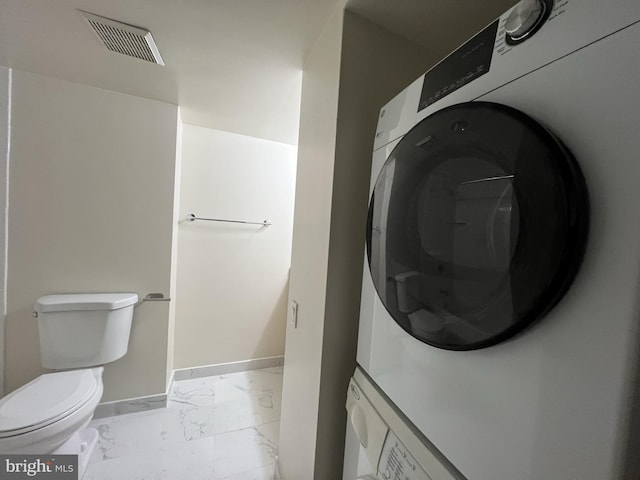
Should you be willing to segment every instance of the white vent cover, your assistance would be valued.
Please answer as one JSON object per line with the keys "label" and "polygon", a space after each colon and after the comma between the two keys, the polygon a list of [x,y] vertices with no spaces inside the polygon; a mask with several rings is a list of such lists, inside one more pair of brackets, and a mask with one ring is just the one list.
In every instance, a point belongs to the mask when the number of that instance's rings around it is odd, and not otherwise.
{"label": "white vent cover", "polygon": [[120,22],[80,10],[79,11],[85,18],[99,38],[109,50],[143,60],[162,65],[164,64],[157,47],[150,32],[145,29]]}

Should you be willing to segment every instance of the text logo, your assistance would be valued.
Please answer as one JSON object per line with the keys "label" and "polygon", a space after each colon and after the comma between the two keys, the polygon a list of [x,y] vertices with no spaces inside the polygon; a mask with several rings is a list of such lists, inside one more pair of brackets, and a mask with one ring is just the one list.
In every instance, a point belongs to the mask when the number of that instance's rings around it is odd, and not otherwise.
{"label": "text logo", "polygon": [[78,480],[78,459],[77,455],[21,455],[0,455],[0,480],[42,479],[53,480]]}

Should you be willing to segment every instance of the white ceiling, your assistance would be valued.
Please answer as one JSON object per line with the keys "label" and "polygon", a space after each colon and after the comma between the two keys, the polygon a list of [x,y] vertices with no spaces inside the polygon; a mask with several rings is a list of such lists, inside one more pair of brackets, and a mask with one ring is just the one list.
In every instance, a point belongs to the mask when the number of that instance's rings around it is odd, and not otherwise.
{"label": "white ceiling", "polygon": [[[0,0],[0,64],[24,70],[180,105],[184,122],[292,144],[297,143],[301,70],[306,53],[328,19],[336,0]],[[78,12],[77,8],[150,29],[165,61],[164,67],[108,51],[99,41]]]}
{"label": "white ceiling", "polygon": [[[305,57],[338,0],[0,0],[0,65],[181,105],[183,122],[293,144],[297,144],[301,71]],[[497,16],[516,0],[349,0],[349,8],[356,13],[436,53],[446,54]],[[95,36],[76,9],[80,9],[149,29],[152,33],[166,64],[164,67],[108,51]]]}

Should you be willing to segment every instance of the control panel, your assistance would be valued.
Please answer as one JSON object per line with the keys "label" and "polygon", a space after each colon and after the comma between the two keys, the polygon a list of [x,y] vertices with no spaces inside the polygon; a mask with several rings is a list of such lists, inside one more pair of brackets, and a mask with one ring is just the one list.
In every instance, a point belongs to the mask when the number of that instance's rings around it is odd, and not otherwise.
{"label": "control panel", "polygon": [[425,75],[421,93],[418,111],[422,110],[479,77],[488,73],[490,68],[499,21],[495,21],[434,67]]}
{"label": "control panel", "polygon": [[389,428],[353,378],[350,381],[347,397],[346,407],[350,422],[371,465],[377,465]]}
{"label": "control panel", "polygon": [[378,477],[383,480],[432,480],[401,441],[397,437],[393,431],[389,431],[386,438],[382,451],[378,467]]}

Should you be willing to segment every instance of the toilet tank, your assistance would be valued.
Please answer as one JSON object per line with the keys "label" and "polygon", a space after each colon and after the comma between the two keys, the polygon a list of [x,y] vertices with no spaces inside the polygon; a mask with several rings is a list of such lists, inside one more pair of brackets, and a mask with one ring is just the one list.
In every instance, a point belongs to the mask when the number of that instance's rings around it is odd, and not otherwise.
{"label": "toilet tank", "polygon": [[42,367],[50,369],[61,369],[82,368],[105,364],[121,358],[127,352],[134,307],[138,300],[137,293],[105,293],[103,294],[63,294],[42,296],[38,299],[35,306],[35,311],[38,321]]}

